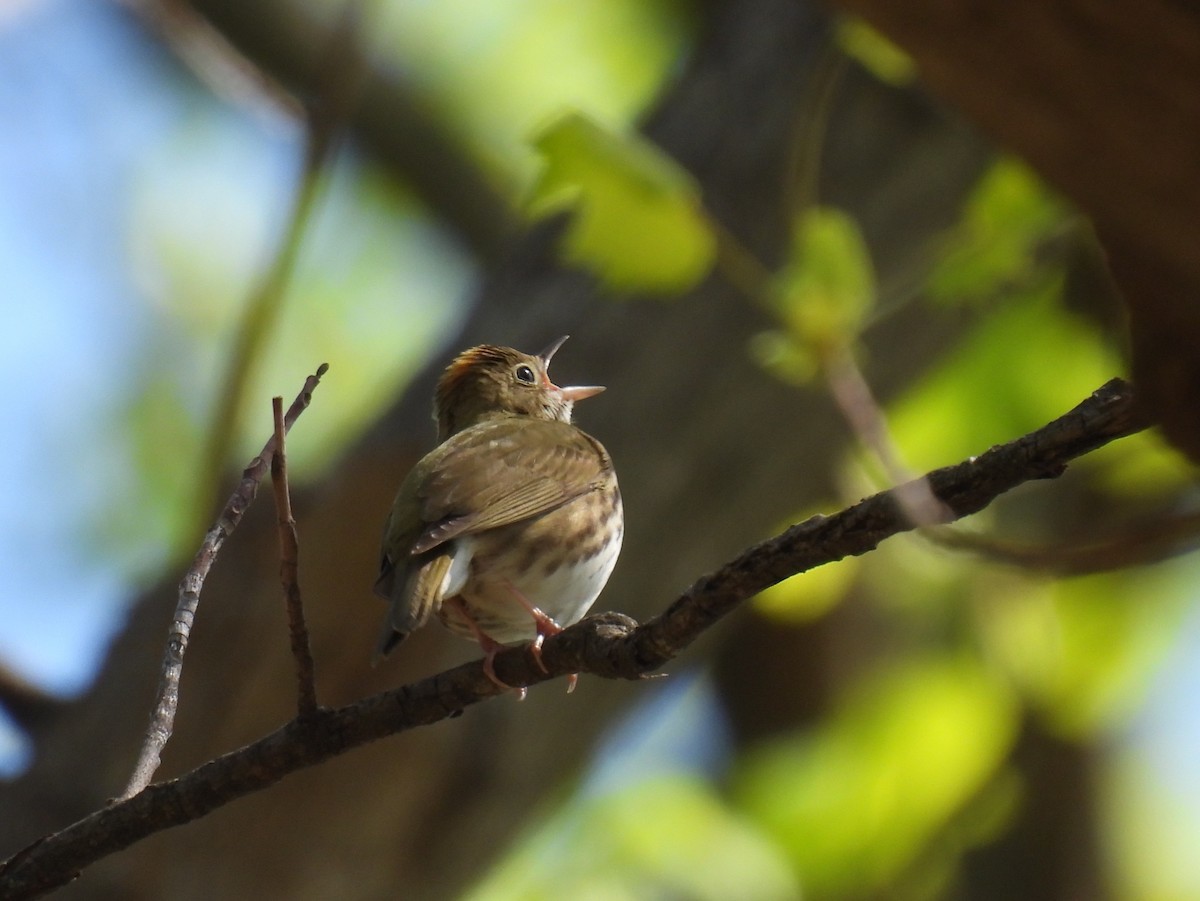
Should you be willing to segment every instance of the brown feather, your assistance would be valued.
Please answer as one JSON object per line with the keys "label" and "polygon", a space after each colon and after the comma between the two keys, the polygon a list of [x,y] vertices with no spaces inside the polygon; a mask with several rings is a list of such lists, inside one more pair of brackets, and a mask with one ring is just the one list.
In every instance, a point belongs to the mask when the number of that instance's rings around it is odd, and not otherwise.
{"label": "brown feather", "polygon": [[[421,519],[436,530],[442,541],[458,535],[502,526],[548,512],[602,483],[612,469],[608,455],[596,441],[568,423],[509,417],[487,421],[456,435],[433,452],[437,458],[416,490],[421,504]],[[429,526],[421,538],[432,538]],[[421,547],[433,546],[425,540]]]}
{"label": "brown feather", "polygon": [[452,562],[452,554],[442,552],[428,555],[418,561],[414,559],[405,569],[401,593],[396,593],[395,577],[396,571],[393,567],[389,596],[392,602],[381,632],[375,656],[376,661],[382,659],[411,632],[425,624],[431,616],[439,610],[443,600],[442,587]]}
{"label": "brown feather", "polygon": [[[374,589],[391,603],[376,657],[382,656],[435,614],[454,629],[479,637],[479,626],[449,622],[444,590],[451,587],[459,601],[457,617],[476,617],[502,635],[523,634],[533,621],[512,596],[529,565],[509,574],[506,568],[527,558],[546,556],[546,571],[557,574],[566,562],[551,552],[566,529],[584,541],[579,580],[555,587],[555,598],[562,594],[568,616],[578,618],[607,578],[621,541],[620,504],[610,458],[600,443],[570,424],[573,401],[596,394],[601,388],[560,389],[550,382],[545,367],[561,339],[537,357],[486,344],[464,351],[446,369],[436,390],[435,409],[440,444],[418,462],[401,486],[385,528],[379,575]],[[602,542],[594,541],[595,526],[581,517],[593,502],[583,498],[597,490],[612,498],[602,516],[619,518]],[[499,590],[503,607],[516,609],[518,626],[509,622],[509,613],[493,624],[489,614],[465,607],[479,601],[481,590],[490,600]],[[456,558],[463,568],[447,584]],[[604,552],[598,563],[586,562]]]}

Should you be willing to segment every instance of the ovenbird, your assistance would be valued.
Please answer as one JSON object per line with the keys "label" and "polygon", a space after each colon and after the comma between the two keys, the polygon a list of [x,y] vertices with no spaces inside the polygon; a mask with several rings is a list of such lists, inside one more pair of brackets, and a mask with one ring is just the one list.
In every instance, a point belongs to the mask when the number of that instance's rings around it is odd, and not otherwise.
{"label": "ovenbird", "polygon": [[377,661],[433,615],[457,635],[476,640],[485,652],[484,670],[493,682],[508,688],[494,673],[493,657],[504,644],[527,640],[539,667],[543,640],[582,618],[606,584],[619,554],[623,535],[623,507],[611,459],[602,444],[571,423],[573,403],[601,392],[603,387],[557,387],[546,373],[552,356],[566,339],[565,335],[536,356],[505,347],[482,345],[463,352],[448,366],[437,385],[434,407],[439,445],[416,464],[401,485],[384,530],[381,569],[374,590],[391,603],[376,655]]}

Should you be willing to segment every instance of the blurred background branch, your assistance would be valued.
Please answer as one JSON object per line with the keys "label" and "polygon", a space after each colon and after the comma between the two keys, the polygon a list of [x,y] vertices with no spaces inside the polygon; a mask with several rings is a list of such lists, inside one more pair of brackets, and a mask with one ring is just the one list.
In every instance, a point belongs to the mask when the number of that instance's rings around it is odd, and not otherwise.
{"label": "blurred background branch", "polygon": [[[389,66],[376,57],[363,78],[353,121],[355,137],[417,195],[482,260],[496,260],[515,229],[510,205],[483,175],[477,163],[465,153],[461,138],[452,134],[443,118],[433,111],[397,66]],[[188,1],[188,5],[234,49],[266,76],[302,98],[321,93],[322,71],[327,71],[330,14],[335,21],[340,12],[317,8],[273,0],[252,6],[223,0]],[[139,0],[139,4],[165,4],[168,8],[185,6],[184,0]],[[172,18],[182,29],[192,27],[179,18]]]}

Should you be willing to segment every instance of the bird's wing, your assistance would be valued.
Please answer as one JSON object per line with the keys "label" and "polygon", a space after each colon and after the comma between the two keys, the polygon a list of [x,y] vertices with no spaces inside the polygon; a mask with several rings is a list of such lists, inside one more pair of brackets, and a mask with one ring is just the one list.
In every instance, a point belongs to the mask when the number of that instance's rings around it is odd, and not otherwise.
{"label": "bird's wing", "polygon": [[385,528],[379,579],[374,584],[376,593],[392,603],[379,641],[377,661],[439,609],[456,555],[448,542],[453,538],[522,521],[554,509],[611,479],[611,461],[599,442],[567,423],[513,418],[481,423],[453,436],[421,460],[402,484]]}
{"label": "bird's wing", "polygon": [[424,553],[457,536],[503,526],[543,514],[604,483],[612,471],[607,453],[594,439],[568,423],[514,418],[482,423],[456,435],[442,445],[416,490],[422,521],[428,525],[412,545],[412,554]]}
{"label": "bird's wing", "polygon": [[[397,596],[397,588],[403,588],[407,578],[405,573],[413,544],[429,525],[420,519],[420,505],[416,492],[426,460],[422,460],[410,472],[400,487],[385,524],[381,546],[380,574],[374,586],[375,593],[388,600]],[[403,584],[397,585],[398,579]]]}
{"label": "bird's wing", "polygon": [[412,552],[412,546],[430,524],[421,519],[419,500],[416,493],[427,469],[431,457],[425,457],[409,474],[400,488],[384,529],[379,575],[374,587],[375,593],[389,601],[389,611],[382,628],[374,660],[376,664],[410,633],[424,624],[441,607],[446,580],[454,561],[451,547],[442,547],[435,551],[417,555]]}
{"label": "bird's wing", "polygon": [[[376,664],[410,633],[425,623],[439,608],[442,602],[445,579],[453,564],[453,557],[448,552],[430,554],[399,568],[385,554],[379,579],[376,584],[377,593],[384,594],[391,602],[379,639],[374,660]],[[397,578],[404,580],[400,585],[396,585]]]}

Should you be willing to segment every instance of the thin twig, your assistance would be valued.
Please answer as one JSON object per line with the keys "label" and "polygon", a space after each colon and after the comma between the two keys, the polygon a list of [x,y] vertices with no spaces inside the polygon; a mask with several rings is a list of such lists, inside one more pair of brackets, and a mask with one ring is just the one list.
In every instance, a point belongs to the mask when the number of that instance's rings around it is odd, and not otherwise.
{"label": "thin twig", "polygon": [[851,61],[835,40],[827,39],[816,58],[810,86],[804,97],[805,114],[796,117],[790,142],[790,163],[786,185],[787,207],[795,218],[803,211],[820,204],[819,187],[827,138],[835,103],[846,72]]}
{"label": "thin twig", "polygon": [[[120,797],[127,800],[149,785],[161,762],[161,753],[172,734],[183,662],[204,581],[224,541],[236,527],[255,496],[258,486],[265,474],[276,445],[276,438],[273,434],[259,455],[255,457],[244,471],[240,483],[207,533],[190,567],[180,582],[176,610],[168,636],[157,697],[139,755],[128,784]],[[283,419],[286,432],[311,401],[311,395],[329,366],[322,363],[314,375],[308,377],[301,391]]]}
{"label": "thin twig", "polygon": [[298,714],[303,717],[317,710],[314,665],[303,609],[298,578],[298,542],[296,526],[292,513],[286,466],[284,420],[281,396],[272,400],[275,423],[275,447],[271,463],[272,482],[277,512],[280,549],[280,576],[288,619],[291,650],[296,663],[298,684]]}
{"label": "thin twig", "polygon": [[122,0],[173,52],[216,97],[263,116],[282,114],[298,120],[304,111],[298,100],[260,67],[250,62],[216,26],[185,0]]}
{"label": "thin twig", "polygon": [[306,107],[304,157],[286,228],[270,265],[250,296],[235,337],[212,416],[199,487],[203,511],[209,510],[211,495],[228,461],[228,452],[242,420],[246,391],[256,362],[263,357],[262,348],[281,313],[303,241],[324,181],[322,174],[336,144],[335,139],[352,106],[362,79],[362,58],[357,49],[358,2],[346,5],[337,27],[330,33],[315,98]]}
{"label": "thin twig", "polygon": [[824,356],[822,367],[832,397],[860,443],[878,460],[891,484],[897,487],[897,496],[914,526],[927,526],[946,521],[949,514],[924,479],[915,478],[904,464],[893,440],[884,414],[850,349],[844,347]]}
{"label": "thin twig", "polygon": [[[913,479],[903,463],[888,430],[886,418],[854,357],[852,348],[846,344],[838,347],[813,347],[831,396],[851,431],[861,444],[878,459],[892,484],[900,487],[899,497],[914,524],[924,527],[944,520],[945,514],[926,484],[920,479]],[[727,281],[747,298],[778,319],[781,315],[776,298],[778,290],[773,274],[742,242],[711,215],[710,226],[717,239],[717,265]]]}
{"label": "thin twig", "polygon": [[[272,785],[285,776],[376,739],[446,719],[483,700],[504,693],[476,661],[343,707],[319,710],[173,780],[151,785],[138,795],[106,807],[32,844],[0,866],[0,896],[10,900],[30,898],[68,882],[84,867],[155,832],[192,821],[237,798]],[[870,551],[885,539],[913,528],[893,490],[874,495],[830,517],[817,516],[751,548],[715,572],[700,578],[661,614],[641,626],[622,614],[593,615],[545,641],[541,669],[523,647],[501,651],[494,659],[495,672],[508,686],[531,685],[579,671],[612,678],[640,679],[662,668],[719,619],[768,586],[820,565]],[[1063,417],[1026,436],[924,477],[954,518],[983,509],[999,495],[1026,481],[1057,477],[1069,461],[1148,425],[1134,413],[1133,394],[1126,383],[1114,379]]]}
{"label": "thin twig", "polygon": [[[845,557],[866,554],[889,537],[915,528],[901,500],[905,485],[872,496],[830,517],[815,516],[748,550],[712,574],[701,578],[665,611],[629,636],[630,653],[636,665],[652,671],[669,661],[719,619],[737,607],[742,601],[793,575]],[[1059,477],[1070,461],[1113,440],[1143,430],[1149,424],[1136,411],[1132,389],[1121,379],[1113,379],[1068,413],[1036,431],[960,463],[922,476],[946,511],[949,522],[982,510],[1000,495],[1025,482]],[[546,641],[542,657],[550,671],[558,673],[555,642]],[[512,674],[504,671],[498,656],[495,669],[501,679],[513,685]],[[630,664],[621,660],[618,672],[625,675]]]}
{"label": "thin twig", "polygon": [[1165,512],[1136,524],[1127,525],[1120,534],[1091,542],[1032,545],[950,528],[923,530],[922,536],[939,547],[972,553],[992,562],[1062,577],[1094,574],[1160,562],[1200,548],[1200,511],[1190,510],[1185,512]]}

